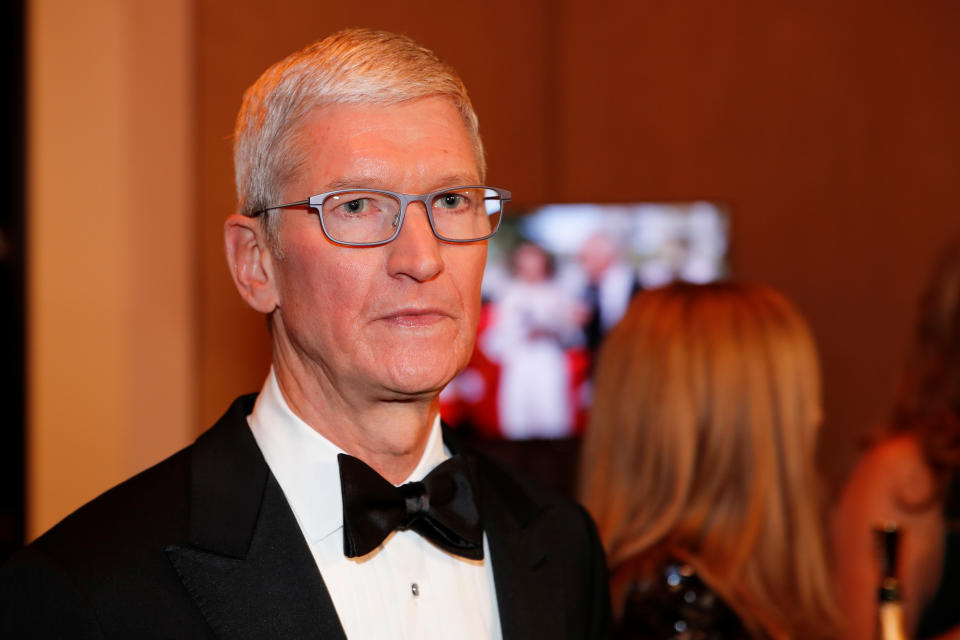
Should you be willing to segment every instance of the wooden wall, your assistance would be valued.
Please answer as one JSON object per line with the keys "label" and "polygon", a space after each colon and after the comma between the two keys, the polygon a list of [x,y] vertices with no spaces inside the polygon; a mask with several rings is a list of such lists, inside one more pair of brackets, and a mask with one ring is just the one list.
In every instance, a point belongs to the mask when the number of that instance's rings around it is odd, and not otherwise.
{"label": "wooden wall", "polygon": [[97,0],[83,3],[34,0],[28,4],[27,258],[27,530],[32,538],[99,493],[181,447],[196,434],[196,306],[193,186],[192,10],[187,0],[170,0],[158,5],[138,0]]}

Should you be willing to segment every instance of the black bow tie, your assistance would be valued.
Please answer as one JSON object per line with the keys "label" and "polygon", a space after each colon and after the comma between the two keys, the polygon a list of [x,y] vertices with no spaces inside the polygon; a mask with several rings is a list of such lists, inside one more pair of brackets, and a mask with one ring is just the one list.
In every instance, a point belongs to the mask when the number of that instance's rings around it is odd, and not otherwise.
{"label": "black bow tie", "polygon": [[391,484],[361,460],[345,454],[339,454],[344,526],[344,554],[348,557],[360,557],[373,551],[395,529],[411,529],[451,553],[470,559],[483,560],[482,524],[471,479],[473,475],[469,460],[458,454],[437,466],[420,482],[411,482],[398,487]]}

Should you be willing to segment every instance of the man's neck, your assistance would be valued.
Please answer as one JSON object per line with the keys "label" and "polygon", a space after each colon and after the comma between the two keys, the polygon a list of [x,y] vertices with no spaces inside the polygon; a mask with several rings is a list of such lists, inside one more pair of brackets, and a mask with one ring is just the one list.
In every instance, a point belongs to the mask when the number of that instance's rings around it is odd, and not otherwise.
{"label": "man's neck", "polygon": [[437,396],[405,401],[371,400],[345,396],[322,376],[296,374],[281,363],[274,362],[274,371],[280,391],[290,410],[312,428],[347,453],[363,461],[393,484],[400,484],[413,472],[422,457],[439,410],[439,401]]}

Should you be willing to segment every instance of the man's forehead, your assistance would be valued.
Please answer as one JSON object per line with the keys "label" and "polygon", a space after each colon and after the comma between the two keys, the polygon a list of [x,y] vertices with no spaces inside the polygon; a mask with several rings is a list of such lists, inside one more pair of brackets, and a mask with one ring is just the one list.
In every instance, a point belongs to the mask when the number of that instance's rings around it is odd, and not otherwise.
{"label": "man's forehead", "polygon": [[318,125],[318,130],[322,130],[324,126],[344,127],[347,123],[359,129],[363,129],[375,125],[370,119],[377,120],[378,114],[422,114],[427,118],[435,118],[435,113],[439,110],[446,112],[458,122],[465,136],[469,137],[467,126],[455,103],[451,98],[441,95],[431,95],[404,100],[383,102],[372,99],[368,101],[361,100],[318,104],[305,113],[301,121],[301,128],[313,124]]}
{"label": "man's forehead", "polygon": [[304,120],[300,134],[305,163],[301,177],[308,180],[312,189],[332,190],[359,187],[394,190],[399,188],[397,183],[415,181],[424,192],[455,186],[475,184],[480,180],[477,161],[467,128],[453,102],[446,98],[433,97],[386,105],[361,103],[324,106],[316,109]]}

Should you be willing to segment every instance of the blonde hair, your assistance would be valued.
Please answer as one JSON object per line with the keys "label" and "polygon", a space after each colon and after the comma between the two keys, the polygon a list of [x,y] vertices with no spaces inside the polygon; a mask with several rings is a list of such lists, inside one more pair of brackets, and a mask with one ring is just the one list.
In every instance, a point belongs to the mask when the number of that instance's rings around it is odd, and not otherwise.
{"label": "blonde hair", "polygon": [[[463,82],[453,69],[430,51],[406,36],[366,29],[346,29],[312,44],[269,67],[245,93],[237,119],[234,138],[235,180],[240,213],[248,215],[279,204],[285,184],[301,170],[308,156],[298,143],[299,124],[315,108],[337,104],[370,104],[389,105],[425,97],[442,96],[450,98],[459,111],[471,141],[481,181],[485,176],[485,159],[476,116]],[[276,211],[269,211],[262,217],[272,243],[276,243],[277,234]]]}
{"label": "blonde hair", "polygon": [[607,336],[596,369],[596,391],[582,454],[581,498],[596,520],[614,576],[614,605],[621,608],[630,571],[652,571],[670,556],[694,564],[703,580],[733,607],[752,631],[794,638],[834,637],[836,617],[821,525],[814,455],[817,429],[821,418],[820,381],[814,343],[805,321],[786,298],[767,286],[730,284],[678,285],[639,294],[620,324]]}

